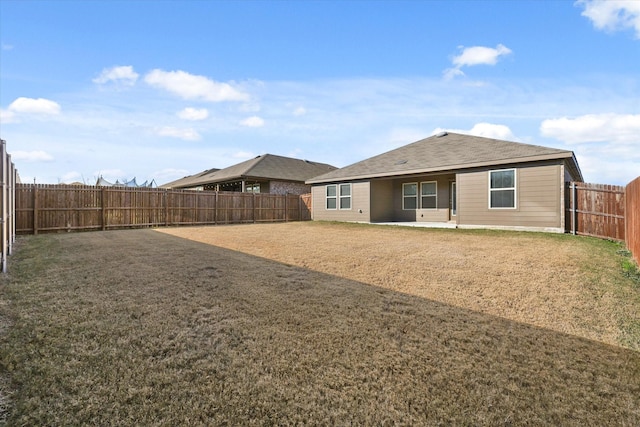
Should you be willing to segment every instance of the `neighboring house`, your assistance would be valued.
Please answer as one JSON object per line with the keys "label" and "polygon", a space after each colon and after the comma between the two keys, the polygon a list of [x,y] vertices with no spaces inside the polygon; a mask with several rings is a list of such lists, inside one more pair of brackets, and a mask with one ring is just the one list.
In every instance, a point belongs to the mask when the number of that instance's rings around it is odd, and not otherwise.
{"label": "neighboring house", "polygon": [[564,150],[474,136],[443,132],[439,134],[308,180],[312,187],[313,219],[361,222],[423,222],[443,226],[466,228],[502,228],[565,232],[565,182],[584,180],[573,152]]}
{"label": "neighboring house", "polygon": [[278,194],[302,194],[309,193],[311,188],[305,181],[316,176],[335,170],[335,167],[327,164],[269,154],[265,154],[220,170],[213,169],[193,175],[162,185],[162,188],[226,191],[265,193]]}
{"label": "neighboring house", "polygon": [[123,181],[121,184],[118,179],[114,184],[110,182],[101,177],[99,177],[96,182],[96,186],[106,186],[121,187],[144,188],[156,188],[157,186],[155,180],[147,181],[141,184],[138,184],[135,177],[129,181]]}

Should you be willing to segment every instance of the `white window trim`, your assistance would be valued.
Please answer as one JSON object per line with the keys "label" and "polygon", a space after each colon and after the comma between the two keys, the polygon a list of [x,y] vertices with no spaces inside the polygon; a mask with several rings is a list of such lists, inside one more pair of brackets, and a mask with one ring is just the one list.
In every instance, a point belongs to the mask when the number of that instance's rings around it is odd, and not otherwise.
{"label": "white window trim", "polygon": [[[338,199],[338,188],[337,184],[328,184],[330,185],[326,185],[324,190],[325,192],[325,210],[337,210],[339,205],[338,204],[339,200]],[[335,192],[335,196],[330,196],[326,193],[328,193],[328,188],[331,187],[335,187],[336,191]],[[328,200],[330,199],[334,199],[335,201],[335,207],[333,208],[329,208],[328,205]]]}
{"label": "white window trim", "polygon": [[[337,208],[340,210],[351,210],[352,208],[352,187],[351,183],[346,183],[348,184],[339,184],[337,190],[337,194],[338,198],[337,203]],[[341,190],[343,185],[348,185],[349,189],[349,195],[347,196],[343,196]],[[349,208],[342,208],[342,202],[341,204],[342,199],[346,199],[347,197],[349,200]]]}
{"label": "white window trim", "polygon": [[[488,174],[488,205],[489,209],[494,210],[513,210],[517,209],[517,171],[514,167],[509,169],[504,169],[490,170]],[[514,190],[514,203],[513,207],[492,207],[491,202],[491,195],[493,191],[503,191],[506,190]],[[492,189],[491,186],[491,174],[494,172],[504,172],[507,171],[513,171],[514,175],[514,182],[513,187],[508,187]]]}
{"label": "white window trim", "polygon": [[[403,183],[402,186],[402,209],[405,210],[409,210],[413,211],[418,209],[419,203],[419,186],[417,182],[409,182],[407,183]],[[416,208],[405,208],[405,197],[410,197],[405,195],[404,189],[406,185],[416,185],[416,193],[415,197],[416,199]]]}
{"label": "white window trim", "polygon": [[[419,194],[420,208],[422,209],[435,210],[438,208],[438,185],[437,181],[425,181],[420,183]],[[436,184],[435,185],[435,194],[431,195],[423,195],[422,190],[423,183],[424,184],[430,184],[432,183]],[[433,208],[426,208],[422,206],[422,198],[425,197],[435,197],[435,207]]]}

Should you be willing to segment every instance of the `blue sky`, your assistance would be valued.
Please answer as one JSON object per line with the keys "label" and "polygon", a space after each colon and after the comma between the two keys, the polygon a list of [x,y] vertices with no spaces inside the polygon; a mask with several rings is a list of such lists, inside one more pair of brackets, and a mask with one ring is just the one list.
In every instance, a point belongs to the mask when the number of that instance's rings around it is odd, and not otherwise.
{"label": "blue sky", "polygon": [[57,1],[1,0],[0,7],[0,133],[24,182],[52,183],[82,181],[92,184],[99,175],[110,181],[137,178],[138,182],[154,179],[160,184],[213,167],[222,168],[265,153],[304,158],[341,167],[446,130],[573,150],[587,182],[625,185],[640,174],[640,1],[203,1]]}

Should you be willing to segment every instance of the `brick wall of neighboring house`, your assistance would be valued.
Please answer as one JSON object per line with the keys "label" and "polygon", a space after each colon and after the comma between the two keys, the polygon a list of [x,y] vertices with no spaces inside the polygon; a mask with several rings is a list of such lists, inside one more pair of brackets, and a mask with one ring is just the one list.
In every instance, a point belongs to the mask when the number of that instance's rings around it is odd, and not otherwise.
{"label": "brick wall of neighboring house", "polygon": [[311,186],[300,183],[291,182],[275,181],[270,181],[270,194],[278,194],[282,195],[287,194],[295,194],[297,195],[309,193],[311,190]]}

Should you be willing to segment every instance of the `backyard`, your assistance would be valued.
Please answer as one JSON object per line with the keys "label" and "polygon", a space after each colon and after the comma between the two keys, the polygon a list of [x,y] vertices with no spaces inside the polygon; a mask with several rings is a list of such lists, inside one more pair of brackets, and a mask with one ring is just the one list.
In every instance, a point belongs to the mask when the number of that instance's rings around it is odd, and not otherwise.
{"label": "backyard", "polygon": [[19,237],[0,289],[0,421],[10,425],[290,425],[295,424],[350,425],[636,425],[640,424],[640,281],[622,245],[609,241],[565,235],[487,231],[440,230],[369,225],[299,222],[293,223],[149,229],[43,235]]}

